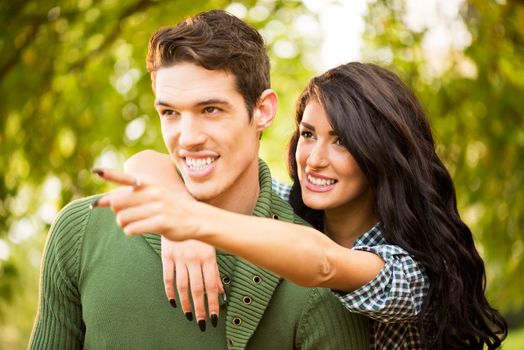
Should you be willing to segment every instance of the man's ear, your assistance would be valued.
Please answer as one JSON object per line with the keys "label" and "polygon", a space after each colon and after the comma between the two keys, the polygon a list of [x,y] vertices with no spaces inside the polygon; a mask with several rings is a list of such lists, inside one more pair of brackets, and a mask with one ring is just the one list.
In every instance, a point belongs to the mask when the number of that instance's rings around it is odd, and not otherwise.
{"label": "man's ear", "polygon": [[271,125],[275,117],[277,108],[278,100],[277,94],[274,90],[270,89],[265,89],[262,93],[254,109],[253,114],[253,121],[255,124],[257,131],[261,132],[267,128]]}

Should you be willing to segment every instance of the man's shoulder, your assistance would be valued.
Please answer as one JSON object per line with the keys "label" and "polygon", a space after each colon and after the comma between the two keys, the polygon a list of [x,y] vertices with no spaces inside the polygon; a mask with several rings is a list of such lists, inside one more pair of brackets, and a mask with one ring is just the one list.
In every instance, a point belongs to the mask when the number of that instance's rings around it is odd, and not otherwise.
{"label": "man's shoulder", "polygon": [[97,194],[89,196],[88,196],[75,199],[70,202],[63,207],[60,213],[65,212],[63,211],[78,210],[83,210],[90,209],[92,204],[93,204],[97,201],[96,200],[103,196],[101,195],[103,194]]}
{"label": "man's shoulder", "polygon": [[52,224],[47,240],[43,258],[45,269],[52,271],[58,271],[63,281],[68,281],[71,287],[75,285],[78,278],[79,264],[79,257],[85,234],[85,230],[87,223],[90,219],[90,206],[97,198],[97,196],[92,196],[75,200],[66,205],[59,213]]}
{"label": "man's shoulder", "polygon": [[94,211],[91,206],[102,196],[99,194],[73,200],[61,209],[54,221],[51,227],[50,234],[48,240],[56,244],[61,245],[68,244],[65,242],[81,240],[85,234],[90,222],[100,222],[107,219],[111,219],[115,216],[112,211],[106,208],[100,208]]}
{"label": "man's shoulder", "polygon": [[75,229],[76,232],[88,218],[90,214],[91,205],[101,196],[95,195],[93,196],[76,199],[70,202],[60,210],[52,225],[51,232],[55,233],[59,233],[64,231],[68,231],[68,229]]}

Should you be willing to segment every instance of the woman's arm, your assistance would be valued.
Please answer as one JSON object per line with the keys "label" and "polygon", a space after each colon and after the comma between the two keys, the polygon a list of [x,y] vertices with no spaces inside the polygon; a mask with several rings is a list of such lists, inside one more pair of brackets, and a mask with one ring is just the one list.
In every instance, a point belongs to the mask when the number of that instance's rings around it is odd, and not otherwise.
{"label": "woman's arm", "polygon": [[[117,214],[118,223],[127,234],[133,235],[148,232],[156,232],[171,240],[177,241],[189,239],[196,239],[244,258],[281,276],[297,284],[309,287],[316,286],[327,287],[344,291],[352,291],[372,280],[379,272],[384,264],[383,260],[375,254],[342,247],[317,230],[307,227],[274,220],[243,215],[226,211],[198,202],[186,195],[179,195],[150,181],[144,181],[139,190],[129,191],[121,191],[106,199],[104,205],[111,205]],[[127,182],[122,180],[124,175],[114,171],[105,171],[104,178],[125,185],[132,184],[135,178],[128,175]]]}
{"label": "woman's arm", "polygon": [[[349,249],[339,245],[322,233],[312,228],[270,219],[253,217],[229,212],[203,204],[199,209],[199,216],[206,220],[199,220],[200,225],[192,237],[196,239],[246,259],[283,277],[299,285],[307,287],[325,287],[343,291],[352,291],[371,281],[380,271],[384,265],[384,261],[374,253]],[[177,239],[177,234],[166,233],[166,239]]]}

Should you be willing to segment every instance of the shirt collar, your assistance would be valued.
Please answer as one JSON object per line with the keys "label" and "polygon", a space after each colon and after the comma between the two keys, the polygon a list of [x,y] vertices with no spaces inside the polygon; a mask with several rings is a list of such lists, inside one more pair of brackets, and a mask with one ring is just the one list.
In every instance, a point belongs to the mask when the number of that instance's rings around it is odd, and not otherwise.
{"label": "shirt collar", "polygon": [[380,223],[376,223],[370,230],[358,237],[356,241],[354,242],[353,247],[368,246],[373,246],[383,244],[387,244],[381,232]]}

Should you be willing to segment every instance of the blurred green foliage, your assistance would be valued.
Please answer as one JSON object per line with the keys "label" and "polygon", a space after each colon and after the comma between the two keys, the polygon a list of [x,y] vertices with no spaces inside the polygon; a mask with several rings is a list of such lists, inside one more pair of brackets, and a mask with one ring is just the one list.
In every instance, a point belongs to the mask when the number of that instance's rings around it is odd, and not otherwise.
{"label": "blurred green foliage", "polygon": [[510,330],[509,335],[506,342],[504,342],[504,350],[522,350],[522,348],[524,344],[524,328],[521,328],[517,330]]}
{"label": "blurred green foliage", "polygon": [[[400,1],[376,1],[370,5],[367,22],[365,58],[373,59],[378,51],[388,50],[391,65],[417,93],[431,120],[439,151],[455,181],[460,212],[473,231],[480,251],[487,265],[488,295],[495,305],[505,311],[522,309],[524,304],[521,277],[524,273],[524,215],[522,210],[524,203],[524,62],[524,1],[496,1],[468,0],[461,6],[458,19],[465,25],[470,36],[466,47],[452,50],[438,75],[423,54],[424,42],[430,28],[424,27],[416,31],[408,29],[403,23],[405,4]],[[457,22],[447,24],[452,27],[452,35],[461,35]]]}
{"label": "blurred green foliage", "polygon": [[[245,20],[260,29],[266,39],[272,60],[272,84],[280,96],[278,117],[274,126],[264,134],[261,154],[271,165],[275,176],[286,181],[285,146],[291,134],[294,100],[316,70],[308,62],[314,61],[321,42],[321,36],[302,37],[293,28],[294,20],[303,15],[317,18],[299,1],[269,0],[245,0],[241,1],[211,0],[176,1],[158,0],[45,0],[7,1],[0,1],[0,224],[0,349],[20,349],[26,346],[36,309],[39,262],[47,231],[57,210],[74,198],[107,189],[88,172],[94,165],[101,165],[118,168],[128,155],[145,148],[164,150],[153,102],[150,80],[144,62],[149,37],[158,27],[173,24],[188,16],[207,9],[228,7],[245,12]],[[401,0],[370,0],[364,39],[363,60],[378,62],[395,70],[417,93],[431,118],[439,149],[455,180],[461,213],[472,228],[487,266],[489,295],[496,307],[521,316],[524,300],[519,280],[524,271],[523,220],[524,195],[522,162],[524,145],[524,6],[522,1],[469,0],[462,5],[457,21],[464,24],[470,37],[466,45],[452,50],[437,70],[425,54],[425,41],[431,27],[411,28],[405,24],[406,3]],[[284,42],[296,49],[290,54],[278,53],[277,46]]]}

